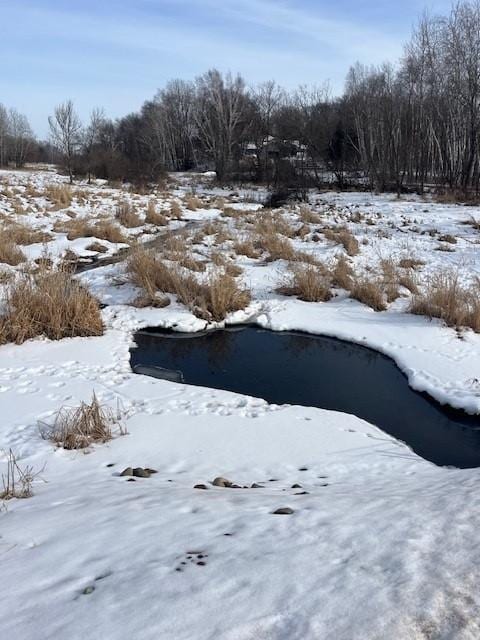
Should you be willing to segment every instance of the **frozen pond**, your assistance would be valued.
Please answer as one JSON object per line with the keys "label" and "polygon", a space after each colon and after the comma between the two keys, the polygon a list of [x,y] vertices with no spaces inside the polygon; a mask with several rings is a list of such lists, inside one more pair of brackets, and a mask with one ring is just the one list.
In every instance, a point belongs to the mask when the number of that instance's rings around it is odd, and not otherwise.
{"label": "frozen pond", "polygon": [[[465,468],[480,467],[480,416],[469,416],[462,412],[443,407],[425,395],[411,390],[404,376],[391,359],[362,346],[325,337],[292,332],[274,332],[251,326],[194,334],[178,333],[153,329],[138,332],[135,336],[137,348],[131,350],[131,366],[139,373],[147,373],[174,380],[182,380],[187,384],[222,389],[262,398],[271,403],[311,406],[353,414],[377,426],[385,432],[406,443],[420,456],[438,465]],[[169,370],[165,373],[153,366]]]}

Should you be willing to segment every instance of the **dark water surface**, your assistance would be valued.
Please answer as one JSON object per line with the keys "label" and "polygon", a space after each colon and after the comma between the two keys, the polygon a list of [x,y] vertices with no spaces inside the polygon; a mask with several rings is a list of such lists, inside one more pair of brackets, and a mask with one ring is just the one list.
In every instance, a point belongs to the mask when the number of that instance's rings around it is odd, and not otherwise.
{"label": "dark water surface", "polygon": [[410,388],[405,377],[390,358],[365,347],[331,338],[294,332],[275,332],[248,326],[197,334],[185,334],[153,329],[138,332],[135,336],[137,347],[131,350],[131,366],[154,366],[182,372],[186,384],[222,389],[262,398],[270,403],[303,405],[350,413],[362,418],[409,445],[417,454],[438,465],[465,468],[480,467],[480,416],[469,416],[463,412],[443,407],[424,394],[417,393]]}

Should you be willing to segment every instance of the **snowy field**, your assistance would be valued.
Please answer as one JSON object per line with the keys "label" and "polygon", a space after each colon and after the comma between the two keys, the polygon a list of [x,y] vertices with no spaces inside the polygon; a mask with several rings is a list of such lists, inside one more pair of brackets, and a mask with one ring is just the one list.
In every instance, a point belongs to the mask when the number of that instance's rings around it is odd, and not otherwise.
{"label": "snowy field", "polygon": [[[31,640],[92,638],[163,640],[441,640],[480,639],[479,470],[437,469],[373,426],[353,416],[318,409],[269,405],[262,400],[133,375],[128,364],[134,329],[153,325],[194,332],[209,326],[174,298],[165,309],[134,306],[139,293],[129,281],[124,261],[86,271],[78,277],[101,301],[106,331],[102,337],[67,339],[55,342],[42,339],[0,347],[0,471],[5,472],[9,448],[21,464],[39,470],[31,499],[0,501],[0,557],[1,563],[0,638]],[[99,257],[88,245],[103,243],[102,258],[131,245],[184,227],[181,241],[192,259],[205,265],[207,275],[220,262],[238,267],[236,278],[252,291],[250,306],[227,317],[228,324],[249,321],[277,330],[295,329],[335,336],[368,345],[394,358],[413,388],[427,392],[439,401],[480,414],[480,334],[408,313],[411,291],[400,283],[399,297],[388,303],[386,311],[376,312],[336,285],[329,302],[305,302],[276,291],[289,278],[289,260],[240,255],[238,246],[257,232],[265,193],[252,187],[234,190],[215,188],[208,177],[179,175],[154,194],[144,195],[102,184],[76,184],[69,192],[70,204],[53,203],[51,186],[66,182],[54,172],[1,172],[0,217],[3,230],[14,224],[43,232],[49,237],[21,247],[27,262],[0,266],[6,282],[32,261],[46,255],[53,261],[64,259],[67,248],[81,260]],[[385,262],[414,262],[405,281],[421,290],[438,270],[454,269],[464,287],[475,286],[480,274],[480,210],[472,207],[437,204],[430,199],[335,192],[312,195],[308,213],[293,204],[271,214],[294,250],[328,265],[346,252],[325,230],[346,227],[359,244],[348,260],[355,274],[385,278]],[[101,403],[121,412],[128,433],[85,451],[66,451],[41,438],[38,422],[50,422],[60,408],[90,400],[94,391]],[[69,240],[69,221],[80,219],[109,222],[122,231],[124,243],[92,235]],[[118,204],[128,202],[141,223],[133,228],[120,224]],[[132,481],[119,473],[127,467],[153,468],[159,473]],[[224,476],[243,488],[223,488],[210,484],[216,476]],[[148,209],[162,215],[161,225],[146,222]],[[294,512],[286,516],[272,513],[287,506]]]}

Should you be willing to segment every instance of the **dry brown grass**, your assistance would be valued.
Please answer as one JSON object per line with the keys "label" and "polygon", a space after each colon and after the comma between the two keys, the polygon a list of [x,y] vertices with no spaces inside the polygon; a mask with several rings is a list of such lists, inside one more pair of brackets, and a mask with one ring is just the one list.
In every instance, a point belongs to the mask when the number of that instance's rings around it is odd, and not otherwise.
{"label": "dry brown grass", "polygon": [[450,234],[439,235],[439,241],[444,242],[450,244],[457,244],[457,238],[454,236]]}
{"label": "dry brown grass", "polygon": [[310,265],[306,266],[298,264],[291,266],[289,280],[282,286],[277,289],[278,292],[284,295],[296,296],[301,300],[309,302],[324,302],[332,299],[331,284],[331,277],[327,269]]}
{"label": "dry brown grass", "polygon": [[136,301],[136,306],[150,306],[161,308],[170,305],[170,299],[161,292],[171,292],[173,287],[171,273],[168,267],[157,257],[153,251],[148,251],[141,247],[136,247],[132,252],[127,262],[127,272],[132,283],[141,289],[142,293]]}
{"label": "dry brown grass", "polygon": [[54,209],[59,210],[65,208],[71,205],[73,198],[72,190],[68,185],[64,184],[53,184],[45,186],[45,195],[52,203]]}
{"label": "dry brown grass", "polygon": [[430,318],[438,318],[444,321],[448,326],[457,327],[469,327],[476,332],[480,332],[480,284],[479,280],[473,285],[469,287],[462,286],[458,273],[454,271],[441,271],[430,278],[425,288],[414,296],[409,311],[414,314],[426,316]]}
{"label": "dry brown grass", "polygon": [[233,261],[229,259],[223,254],[219,252],[213,252],[210,257],[211,262],[215,265],[224,269],[227,274],[233,277],[237,277],[243,273],[243,269],[236,265]]}
{"label": "dry brown grass", "polygon": [[68,450],[85,449],[94,444],[108,442],[116,435],[126,435],[127,431],[121,423],[120,415],[109,408],[101,406],[94,393],[91,403],[82,402],[78,407],[70,408],[63,407],[56,415],[53,424],[39,423],[40,432],[43,438],[54,442],[57,446]]}
{"label": "dry brown grass", "polygon": [[255,221],[254,230],[260,236],[267,236],[280,235],[289,238],[295,237],[296,233],[296,229],[284,219],[280,212],[275,212],[267,210],[259,214]]}
{"label": "dry brown grass", "polygon": [[114,243],[126,243],[127,240],[120,227],[111,221],[104,219],[94,222],[86,218],[77,218],[63,222],[59,222],[54,225],[53,230],[60,233],[66,233],[68,240],[74,240],[80,238],[87,238],[94,237],[100,240],[104,240]]}
{"label": "dry brown grass", "polygon": [[405,269],[410,269],[415,270],[425,265],[425,262],[421,260],[411,257],[404,257],[406,258],[402,258],[399,262],[399,267]]}
{"label": "dry brown grass", "polygon": [[165,215],[156,211],[154,200],[150,200],[148,204],[145,220],[146,223],[156,226],[165,226],[168,224],[168,220]]}
{"label": "dry brown grass", "polygon": [[136,211],[134,207],[130,202],[126,201],[122,201],[117,204],[115,211],[115,217],[118,222],[122,225],[127,228],[135,228],[141,226],[142,222]]}
{"label": "dry brown grass", "polygon": [[336,287],[350,291],[353,285],[353,280],[354,272],[347,258],[342,254],[337,257],[332,269],[332,284]]}
{"label": "dry brown grass", "polygon": [[180,203],[175,200],[170,202],[170,215],[174,218],[178,219],[178,220],[182,219],[182,209]]}
{"label": "dry brown grass", "polygon": [[359,242],[351,232],[345,227],[341,227],[334,229],[324,229],[323,232],[327,239],[343,246],[348,255],[352,257],[358,255],[360,251]]}
{"label": "dry brown grass", "polygon": [[103,334],[104,327],[97,300],[77,281],[73,279],[69,270],[62,268],[52,270],[40,268],[34,272],[22,274],[7,287],[5,298],[5,313],[0,318],[0,344],[11,342],[20,344],[31,338],[42,336],[55,340],[67,337],[84,336],[98,336]]}
{"label": "dry brown grass", "polygon": [[197,316],[208,321],[221,321],[230,313],[242,309],[250,303],[250,291],[240,287],[234,278],[226,273],[222,273],[211,277],[205,282],[199,282],[193,274],[186,274],[184,269],[178,264],[167,264],[150,252],[138,248],[130,258],[127,264],[127,270],[133,283],[142,289],[144,296],[153,300],[160,294],[170,293],[176,295],[179,301],[184,304]]}
{"label": "dry brown grass", "polygon": [[237,255],[242,255],[252,259],[258,259],[262,255],[262,251],[257,247],[251,239],[244,239],[234,243],[233,249]]}
{"label": "dry brown grass", "polygon": [[369,279],[365,277],[358,277],[353,279],[353,285],[350,291],[351,297],[368,306],[377,311],[385,311],[387,307],[384,298],[382,283],[379,279]]}
{"label": "dry brown grass", "polygon": [[35,479],[44,469],[37,472],[30,466],[20,467],[16,456],[10,448],[7,455],[7,469],[5,474],[2,474],[2,488],[0,491],[0,500],[6,501],[14,498],[23,499],[31,497],[33,494],[32,486]]}
{"label": "dry brown grass", "polygon": [[301,205],[299,211],[299,217],[302,222],[306,224],[320,224],[322,219],[319,215],[312,211],[309,207],[305,205]]}
{"label": "dry brown grass", "polygon": [[400,297],[399,284],[399,275],[397,265],[392,258],[384,258],[380,260],[381,280],[384,292],[389,303],[394,301]]}
{"label": "dry brown grass", "polygon": [[197,197],[193,195],[188,195],[190,196],[186,196],[184,200],[186,208],[190,210],[194,211],[201,207],[202,207],[202,201]]}
{"label": "dry brown grass", "polygon": [[12,223],[1,230],[1,236],[8,238],[9,241],[15,244],[24,245],[28,245],[36,243],[43,243],[53,239],[50,233],[28,227],[22,224]]}
{"label": "dry brown grass", "polygon": [[21,263],[26,261],[26,257],[22,250],[18,246],[2,233],[0,236],[0,263],[9,264],[7,265],[16,266]]}
{"label": "dry brown grass", "polygon": [[255,245],[262,249],[262,251],[267,253],[266,261],[270,262],[278,260],[295,261],[295,251],[290,241],[286,238],[281,236],[276,232],[268,231],[270,232],[258,236]]}
{"label": "dry brown grass", "polygon": [[100,253],[104,253],[108,251],[108,248],[104,245],[99,242],[94,242],[90,244],[85,248],[89,251]]}

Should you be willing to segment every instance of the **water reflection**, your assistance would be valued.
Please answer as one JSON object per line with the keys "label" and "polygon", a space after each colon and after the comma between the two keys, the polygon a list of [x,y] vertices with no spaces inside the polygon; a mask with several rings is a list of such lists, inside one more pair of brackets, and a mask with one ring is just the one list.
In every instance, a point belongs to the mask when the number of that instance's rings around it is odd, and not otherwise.
{"label": "water reflection", "polygon": [[137,348],[131,351],[131,364],[154,365],[182,371],[187,384],[225,389],[263,398],[272,403],[314,406],[354,414],[378,426],[384,431],[405,442],[421,456],[437,464],[461,467],[480,467],[480,417],[471,417],[459,411],[442,407],[428,397],[410,389],[405,378],[392,361],[381,354],[361,346],[329,338],[292,332],[285,333],[273,332],[253,327],[246,327],[241,329],[216,331],[202,334],[177,334],[166,332],[139,332],[136,337]]}

